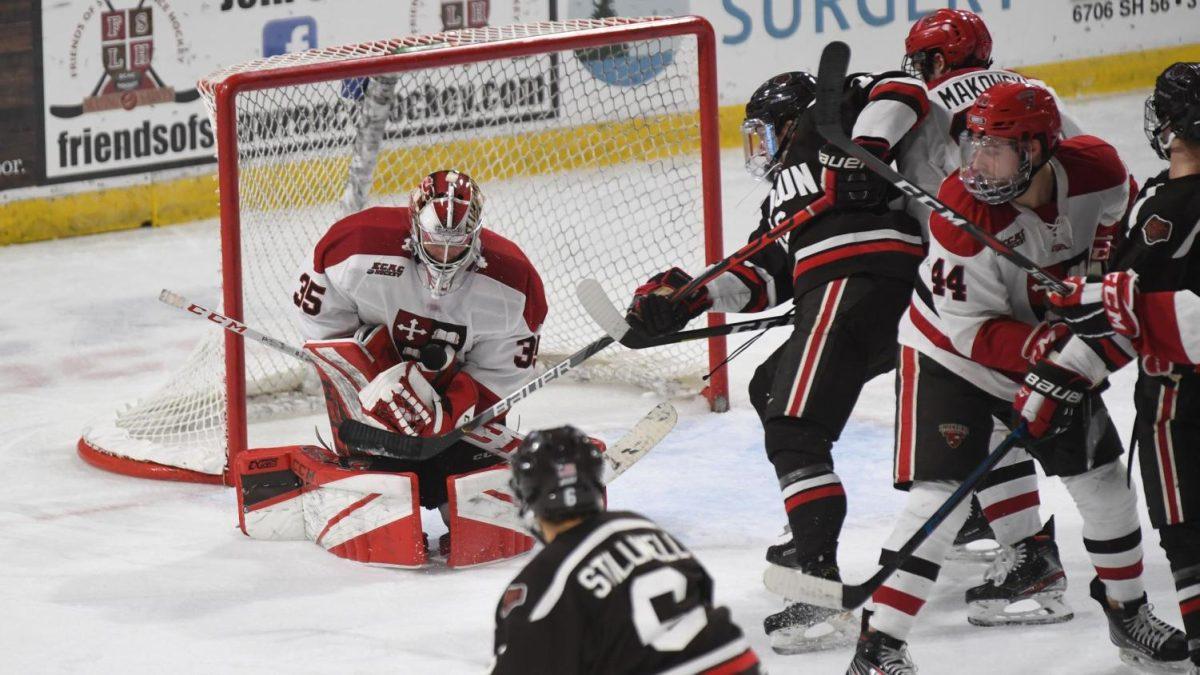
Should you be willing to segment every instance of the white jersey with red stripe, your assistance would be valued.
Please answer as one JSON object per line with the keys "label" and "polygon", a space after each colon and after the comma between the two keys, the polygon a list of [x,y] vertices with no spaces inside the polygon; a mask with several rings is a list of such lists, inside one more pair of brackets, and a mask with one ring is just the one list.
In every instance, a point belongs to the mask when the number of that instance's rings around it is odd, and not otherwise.
{"label": "white jersey with red stripe", "polygon": [[[929,253],[921,265],[913,299],[900,324],[899,341],[923,353],[993,395],[1011,401],[1028,366],[1022,353],[1024,344],[1045,313],[1044,294],[1022,270],[938,215],[931,217]],[[1082,136],[1062,142],[1048,163],[1055,177],[1055,199],[1034,211],[1011,202],[990,206],[970,196],[956,171],[943,183],[938,199],[1054,275],[1100,273],[1111,252],[1111,240],[1130,205],[1132,179],[1114,148],[1096,137]]]}
{"label": "white jersey with red stripe", "polygon": [[485,406],[525,384],[534,375],[539,333],[548,307],[538,273],[516,244],[487,229],[480,232],[480,257],[461,273],[466,278],[448,293],[435,299],[423,282],[412,250],[411,223],[407,207],[374,207],[351,215],[334,224],[315,247],[313,267],[301,275],[301,287],[294,297],[302,336],[311,341],[351,336],[360,325],[385,325],[402,358],[417,359],[421,348],[432,342],[453,348],[465,371],[481,385],[481,405]]}
{"label": "white jersey with red stripe", "polygon": [[[951,71],[942,77],[926,83],[912,77],[893,77],[875,84],[871,99],[855,122],[852,138],[868,137],[885,139],[896,151],[897,166],[903,175],[927,192],[935,193],[944,179],[960,167],[958,139],[965,126],[965,113],[988,87],[1001,82],[1014,81],[1028,82],[1049,90],[1058,104],[1064,139],[1083,134],[1081,128],[1067,115],[1057,94],[1044,82],[1030,79],[1007,69],[975,67]],[[923,104],[916,99],[926,97]]]}

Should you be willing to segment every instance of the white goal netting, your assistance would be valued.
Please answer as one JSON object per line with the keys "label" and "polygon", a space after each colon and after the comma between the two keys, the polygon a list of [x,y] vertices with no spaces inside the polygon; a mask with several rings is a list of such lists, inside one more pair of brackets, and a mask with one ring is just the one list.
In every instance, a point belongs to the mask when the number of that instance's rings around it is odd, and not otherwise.
{"label": "white goal netting", "polygon": [[[588,276],[599,280],[614,300],[625,303],[636,283],[673,264],[695,272],[704,265],[706,237],[720,240],[719,225],[705,220],[701,157],[698,39],[692,34],[647,38],[633,35],[633,29],[661,22],[636,18],[541,23],[462,31],[284,55],[225,69],[200,82],[219,135],[230,121],[215,95],[219,87],[243,87],[235,97],[236,149],[218,144],[221,174],[236,177],[236,196],[223,189],[221,200],[237,199],[237,222],[223,217],[223,246],[239,238],[243,322],[269,335],[299,346],[292,299],[316,241],[341,216],[369,205],[402,205],[418,179],[436,169],[457,168],[477,179],[486,195],[483,224],[519,244],[542,275],[549,305],[541,343],[541,363],[549,365],[600,335],[574,298],[575,283]],[[95,450],[211,474],[221,473],[227,451],[224,335],[214,329],[166,386],[85,431],[83,442]],[[707,372],[706,344],[702,341],[637,353],[617,346],[590,361],[581,377],[632,383],[661,390],[700,389],[699,376]],[[250,418],[312,408],[303,364],[253,343],[245,346],[245,379]],[[568,40],[606,34],[607,44],[574,47]],[[512,55],[510,46],[544,44],[534,54]]]}

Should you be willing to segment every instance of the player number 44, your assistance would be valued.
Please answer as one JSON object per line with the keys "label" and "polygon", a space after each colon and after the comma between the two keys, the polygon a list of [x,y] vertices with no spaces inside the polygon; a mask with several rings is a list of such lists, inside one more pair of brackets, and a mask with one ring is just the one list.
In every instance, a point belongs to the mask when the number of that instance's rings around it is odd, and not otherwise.
{"label": "player number 44", "polygon": [[930,275],[932,293],[943,297],[948,289],[951,299],[964,302],[967,298],[967,291],[964,279],[964,268],[960,265],[954,265],[947,273],[945,259],[938,258],[932,265]]}

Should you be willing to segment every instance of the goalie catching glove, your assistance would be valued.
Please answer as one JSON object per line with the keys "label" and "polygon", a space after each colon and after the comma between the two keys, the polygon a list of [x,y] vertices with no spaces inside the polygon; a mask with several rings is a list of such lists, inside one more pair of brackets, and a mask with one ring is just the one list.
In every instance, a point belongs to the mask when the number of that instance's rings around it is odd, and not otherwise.
{"label": "goalie catching glove", "polygon": [[1015,423],[1026,422],[1030,436],[1036,439],[1047,438],[1058,434],[1070,427],[1078,410],[1091,388],[1091,382],[1082,375],[1044,359],[1033,366],[1026,375],[1024,381],[1013,402]]}
{"label": "goalie catching glove", "polygon": [[635,290],[633,301],[627,315],[627,320],[634,329],[649,336],[658,336],[680,331],[693,319],[713,306],[706,287],[702,287],[688,297],[674,301],[670,298],[677,290],[684,287],[692,280],[691,276],[677,266],[655,275]]}
{"label": "goalie catching glove", "polygon": [[473,417],[479,394],[475,381],[467,374],[456,369],[435,373],[425,371],[414,361],[405,361],[381,373],[359,392],[359,399],[366,413],[383,426],[410,436],[438,436],[449,432]]}

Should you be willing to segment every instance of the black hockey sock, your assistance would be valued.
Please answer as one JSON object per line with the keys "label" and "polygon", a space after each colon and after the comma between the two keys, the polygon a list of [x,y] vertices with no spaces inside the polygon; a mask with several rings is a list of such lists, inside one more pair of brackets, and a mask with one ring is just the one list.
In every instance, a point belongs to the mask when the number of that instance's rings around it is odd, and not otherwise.
{"label": "black hockey sock", "polygon": [[829,465],[816,465],[797,470],[780,477],[780,484],[789,523],[796,547],[797,561],[803,566],[808,562],[815,564],[836,565],[836,547],[847,509],[845,493],[839,478]]}
{"label": "black hockey sock", "polygon": [[1191,523],[1185,523],[1160,528],[1160,544],[1168,558],[1174,579],[1191,661],[1200,665],[1200,527]]}

